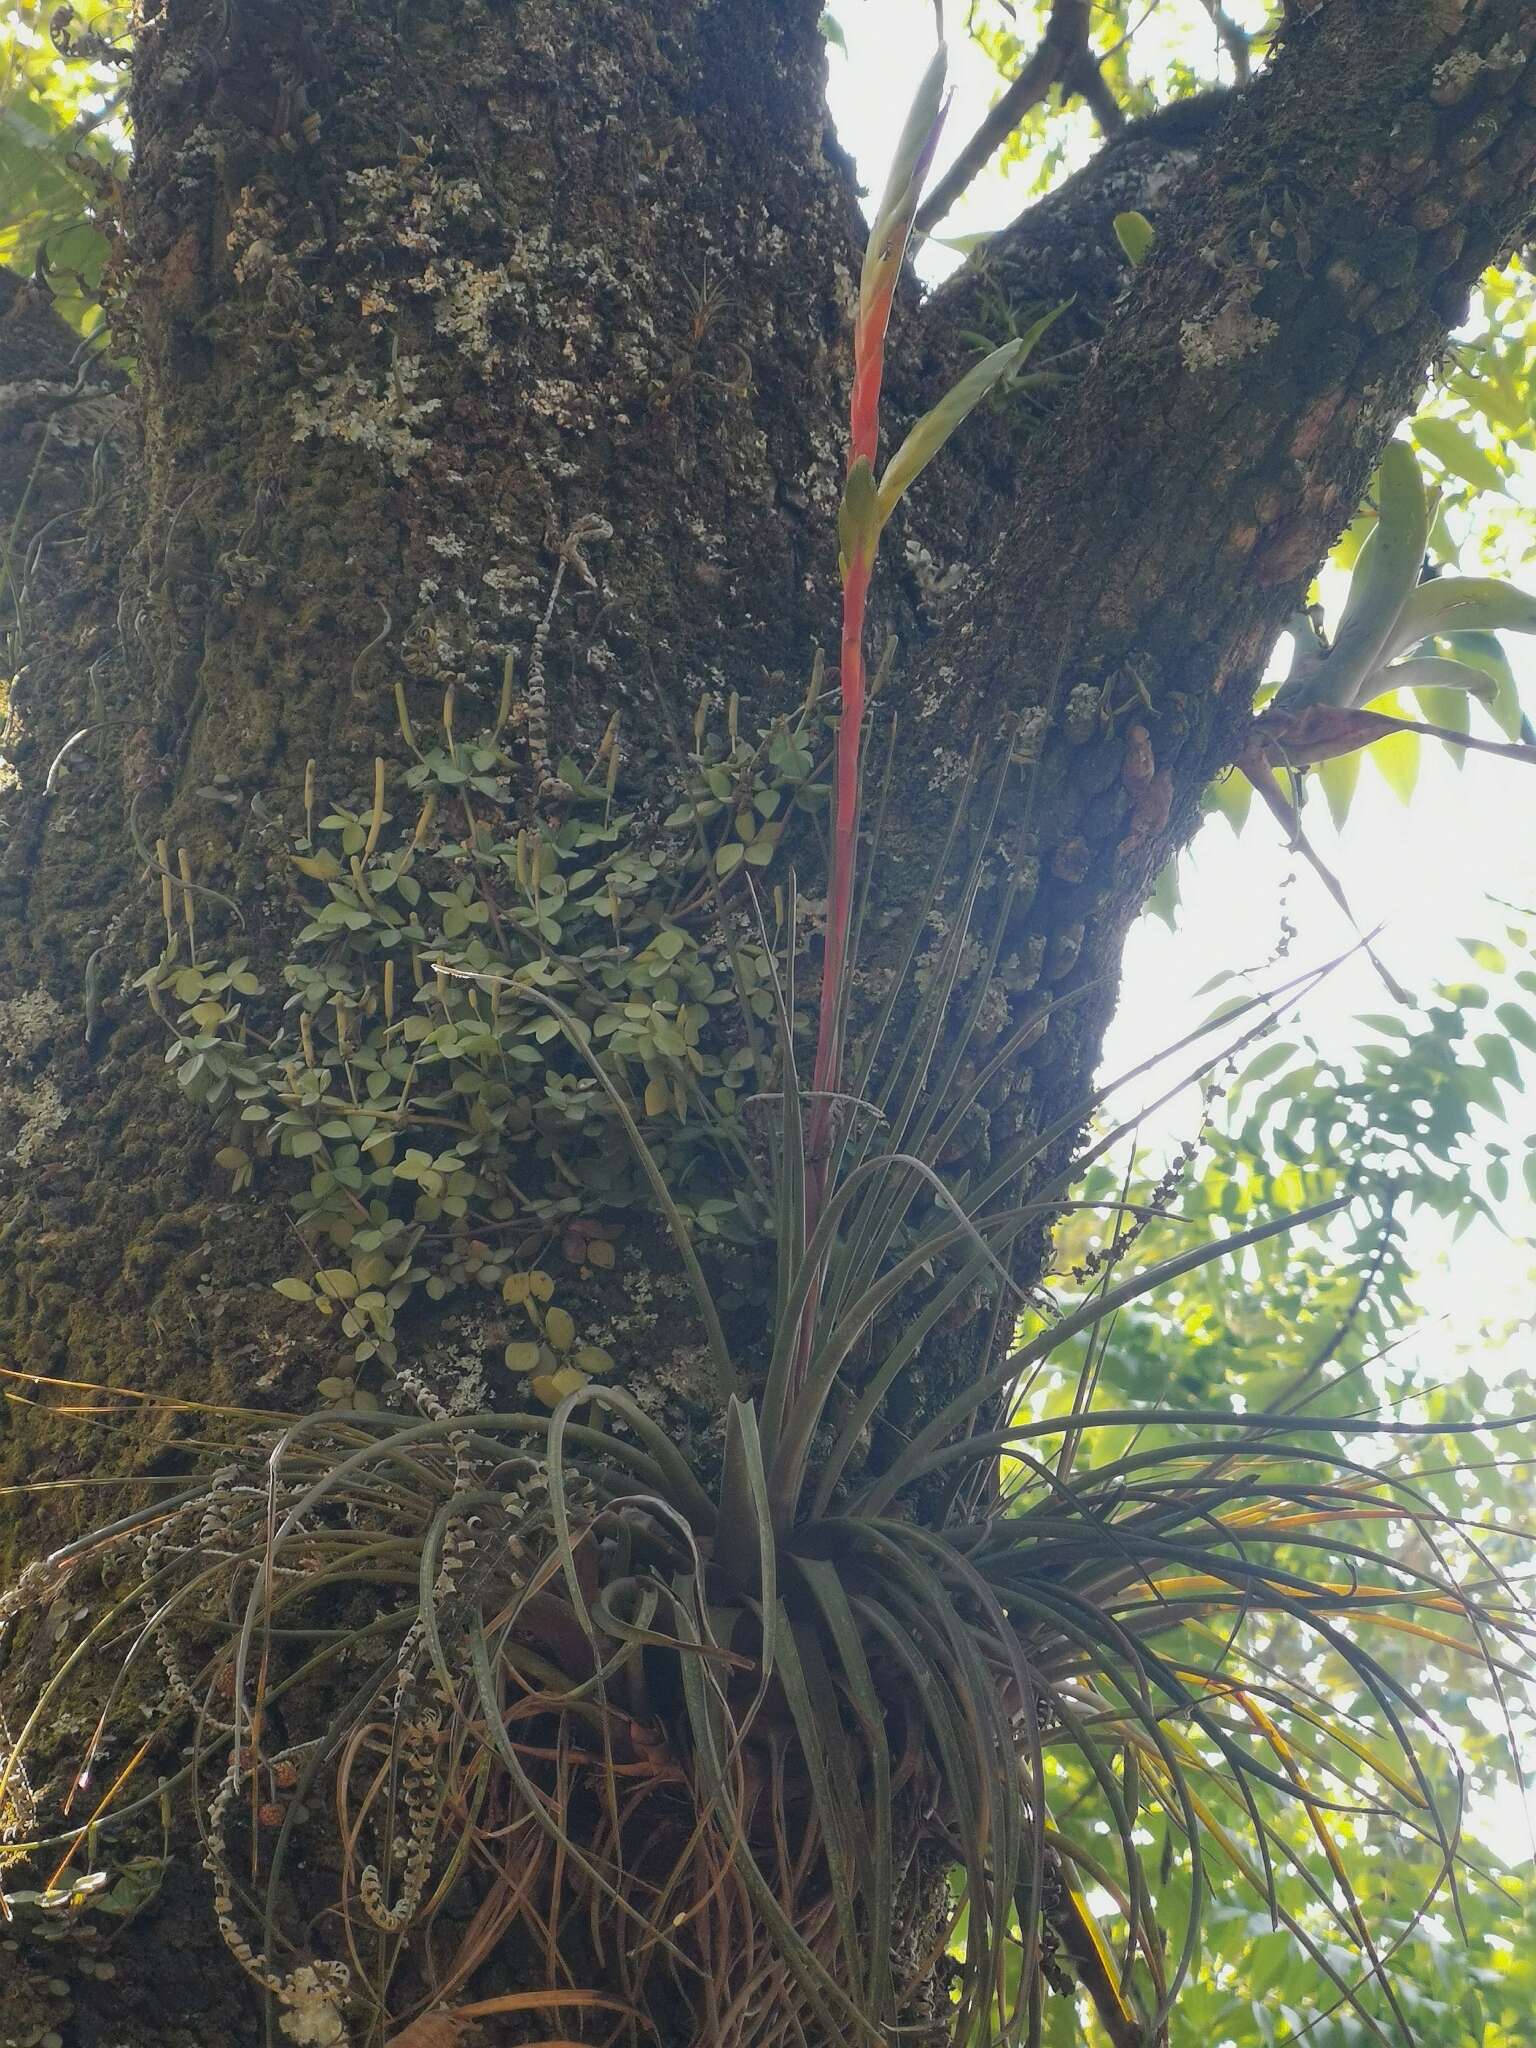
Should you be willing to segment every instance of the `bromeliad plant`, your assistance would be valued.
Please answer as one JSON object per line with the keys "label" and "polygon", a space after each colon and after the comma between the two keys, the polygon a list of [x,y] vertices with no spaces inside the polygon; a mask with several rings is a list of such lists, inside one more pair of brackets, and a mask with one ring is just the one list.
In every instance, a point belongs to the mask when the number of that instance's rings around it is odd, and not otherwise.
{"label": "bromeliad plant", "polygon": [[[707,1487],[667,1434],[617,1386],[540,1414],[308,1417],[249,1446],[197,1486],[51,1558],[7,1599],[7,1614],[56,1599],[72,1577],[137,1556],[139,1580],[93,1620],[6,1747],[10,1786],[73,1684],[113,1644],[123,1660],[51,1835],[23,1831],[55,1900],[87,1895],[103,1844],[164,1799],[139,1790],[138,1668],[156,1654],[196,1730],[189,1767],[222,1932],[295,2041],[440,2041],[476,2013],[546,2012],[585,2038],[888,2042],[916,2019],[952,2043],[1040,2041],[1052,1990],[1080,1986],[1115,2048],[1155,2044],[1198,1952],[1203,1905],[1238,1888],[1286,1928],[1371,2041],[1413,2041],[1341,1843],[1382,1857],[1428,1847],[1437,1883],[1455,1885],[1460,1824],[1454,1747],[1390,1650],[1415,1647],[1500,1699],[1528,1677],[1531,1620],[1476,1530],[1361,1443],[1403,1446],[1361,1417],[1081,1409],[976,1428],[987,1392],[1020,1383],[1143,1288],[1122,1283],[1025,1343],[873,1477],[804,1466],[808,1392],[774,1432],[732,1396],[719,1479]],[[1284,1218],[1170,1262],[1164,1277],[1289,1227]],[[539,1991],[497,1992],[497,1961],[538,1957]],[[934,1876],[959,1870],[957,1908],[934,1916]],[[329,1808],[328,1853],[304,1846]]]}
{"label": "bromeliad plant", "polygon": [[1414,734],[1460,748],[1536,763],[1536,746],[1515,739],[1494,742],[1455,726],[1404,717],[1395,693],[1408,689],[1454,711],[1472,697],[1491,707],[1500,693],[1489,673],[1438,649],[1460,645],[1460,636],[1506,631],[1536,633],[1536,598],[1499,579],[1453,575],[1421,579],[1434,512],[1414,451],[1398,440],[1388,446],[1374,482],[1377,516],[1355,562],[1343,611],[1331,643],[1323,634],[1316,609],[1297,617],[1290,628],[1296,651],[1289,675],[1256,721],[1237,766],[1346,912],[1350,909],[1337,882],[1306,841],[1297,805],[1283,794],[1276,777],[1283,772],[1297,779],[1306,769],[1351,756],[1394,734]]}
{"label": "bromeliad plant", "polygon": [[[547,2015],[570,2038],[704,2041],[725,2048],[892,2042],[916,2028],[961,2048],[1041,2041],[1052,1992],[1080,1990],[1114,2048],[1154,2048],[1194,1964],[1211,1896],[1239,1886],[1289,1930],[1370,2040],[1412,2041],[1341,1842],[1430,1845],[1433,1896],[1458,1880],[1457,1759],[1429,1705],[1376,1646],[1425,1645],[1497,1700],[1523,1680],[1532,1624],[1481,1533],[1381,1455],[1413,1434],[1283,1401],[1242,1416],[1167,1406],[1030,1408],[1045,1367],[1158,1285],[1339,1210],[1349,1196],[1195,1244],[1124,1281],[1110,1257],[1085,1302],[1021,1337],[935,1411],[895,1429],[892,1403],[940,1327],[981,1301],[1001,1336],[1018,1305],[1009,1257],[1124,1131],[1107,1130],[1066,1170],[1057,1153],[1109,1091],[1005,1145],[956,1188],[942,1168],[988,1090],[1071,997],[995,1000],[1019,872],[991,873],[987,829],[1015,763],[969,778],[942,857],[850,1066],[842,1054],[854,930],[864,603],[880,531],[910,480],[1018,351],[977,367],[874,480],[874,441],[883,330],[943,92],[936,65],[902,147],[866,267],[842,544],[846,616],[820,1030],[810,1090],[797,1081],[795,885],[787,883],[781,958],[764,939],[736,992],[773,1040],[767,1220],[775,1255],[766,1343],[739,1358],[695,1242],[699,1224],[617,1047],[585,1011],[591,977],[531,972],[444,942],[423,955],[423,1011],[459,1036],[515,1007],[517,1039],[561,1049],[561,1085],[625,1142],[631,1173],[672,1235],[716,1381],[722,1432],[700,1465],[622,1384],[551,1385],[552,1407],[453,1413],[406,1360],[395,1371],[425,1419],[361,1412],[259,1424],[199,1482],[53,1554],[0,1596],[0,1626],[20,1624],[89,1572],[117,1587],[0,1745],[0,1802],[15,1854],[43,1855],[41,1901],[87,1895],[103,1843],[190,1791],[224,1938],[294,2041],[441,2048],[474,2016]],[[1232,1011],[1176,1089],[1208,1075],[1313,982],[1311,976]],[[62,1767],[47,1731],[105,1654],[118,1663],[84,1752]],[[367,826],[340,844],[359,912],[380,901]],[[983,846],[951,903],[942,883],[963,828]],[[143,1736],[140,1671],[163,1667],[163,1719]],[[586,878],[542,899],[563,933]],[[32,1758],[64,1777],[24,1791]],[[166,1764],[190,1723],[191,1762]],[[151,1753],[165,1785],[138,1790]]]}

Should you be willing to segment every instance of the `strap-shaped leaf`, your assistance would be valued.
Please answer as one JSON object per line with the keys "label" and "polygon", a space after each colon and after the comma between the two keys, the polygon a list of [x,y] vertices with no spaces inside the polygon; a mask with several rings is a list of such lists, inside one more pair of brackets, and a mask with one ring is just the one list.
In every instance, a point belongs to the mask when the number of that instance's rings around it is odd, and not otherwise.
{"label": "strap-shaped leaf", "polygon": [[1486,704],[1492,704],[1499,693],[1495,680],[1480,670],[1452,659],[1435,656],[1409,658],[1377,671],[1366,686],[1370,694],[1362,699],[1363,705],[1396,689],[1405,688],[1421,689],[1430,688],[1462,691]]}
{"label": "strap-shaped leaf", "polygon": [[1386,654],[1389,638],[1420,574],[1429,527],[1429,506],[1417,460],[1408,444],[1393,441],[1386,451],[1376,479],[1378,522],[1359,553],[1335,641],[1324,665],[1327,687],[1325,701],[1347,706],[1358,701],[1357,691]]}
{"label": "strap-shaped leaf", "polygon": [[[720,1511],[714,1550],[715,1560],[737,1586],[748,1590],[763,1606],[765,1632],[777,1608],[775,1540],[770,1515],[767,1481],[754,1406],[733,1396],[727,1409],[725,1455],[721,1484]],[[764,1678],[772,1670],[772,1646],[766,1635],[762,1660]]]}
{"label": "strap-shaped leaf", "polygon": [[1471,631],[1512,631],[1536,634],[1536,597],[1514,585],[1494,578],[1440,577],[1418,585],[1408,596],[1380,658],[1387,660],[1443,633]]}
{"label": "strap-shaped leaf", "polygon": [[967,416],[1026,352],[1024,339],[1018,337],[991,352],[962,377],[936,405],[914,425],[886,467],[879,484],[875,532],[879,533],[910,485],[936,455]]}

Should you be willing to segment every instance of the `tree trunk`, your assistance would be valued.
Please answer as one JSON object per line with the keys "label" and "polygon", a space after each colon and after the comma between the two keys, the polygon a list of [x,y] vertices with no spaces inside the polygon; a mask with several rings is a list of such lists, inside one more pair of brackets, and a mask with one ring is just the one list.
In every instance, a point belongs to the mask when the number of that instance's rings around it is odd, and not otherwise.
{"label": "tree trunk", "polygon": [[[282,1135],[263,1157],[228,1090],[178,1092],[165,1058],[176,988],[137,986],[176,934],[175,970],[251,961],[248,1022],[302,1065],[282,972],[325,889],[295,863],[339,848],[314,821],[342,809],[370,825],[378,759],[391,826],[413,824],[417,757],[494,726],[511,662],[496,788],[465,798],[490,837],[532,833],[571,814],[565,759],[602,782],[615,713],[618,802],[656,838],[701,710],[712,734],[793,719],[836,624],[838,506],[859,225],[850,167],[826,135],[818,0],[421,0],[392,9],[358,0],[169,0],[146,8],[133,62],[134,178],[108,209],[110,333],[133,372],[77,371],[32,288],[8,284],[5,400],[20,425],[0,474],[17,525],[15,659],[0,830],[0,1358],[37,1382],[3,1420],[0,1483],[181,1471],[205,1420],[168,1402],[304,1409],[327,1387],[509,1405],[503,1348],[530,1335],[498,1240],[416,1287],[360,1369],[342,1320],[273,1290],[347,1262],[301,1221],[312,1156]],[[1485,268],[1529,219],[1536,162],[1536,8],[1513,0],[1321,0],[1250,89],[1167,133],[1135,131],[1001,238],[986,267],[898,305],[890,402],[898,430],[967,363],[965,332],[1077,296],[1060,332],[1083,339],[1045,416],[979,413],[897,516],[876,607],[900,644],[872,723],[895,734],[855,1017],[866,1019],[958,805],[951,906],[989,820],[976,929],[996,949],[991,1046],[1027,1038],[954,1139],[956,1165],[1061,1125],[1046,1164],[1060,1167],[1092,1076],[1127,926],[1240,740],[1267,653]],[[622,1384],[703,1469],[718,1467],[723,1412],[662,1223],[634,1205],[551,1216],[510,1203],[511,1246],[537,1239],[575,1324],[604,1334]],[[258,1998],[185,1923],[198,1886],[181,1870],[139,1921],[125,1984],[72,1984],[72,2043],[256,2038]],[[937,1329],[884,1422],[908,1435],[983,1368],[994,1319],[971,1312]],[[2,1552],[12,1567],[88,1525],[100,1504],[85,1486],[8,1500]],[[747,1392],[761,1389],[749,1248],[719,1258]],[[16,2039],[52,1966],[32,1937],[0,2009]],[[801,823],[761,877],[820,888],[820,839]],[[1128,278],[1107,220],[1128,203],[1156,218],[1151,257]],[[104,1431],[50,1381],[150,1395]],[[499,1989],[544,1986],[544,1958],[512,1955]],[[1015,1281],[1041,1277],[1041,1233],[1021,1239]],[[713,2038],[678,2000],[667,2039]],[[245,1129],[250,1168],[216,1163]],[[721,885],[744,913],[746,862]]]}

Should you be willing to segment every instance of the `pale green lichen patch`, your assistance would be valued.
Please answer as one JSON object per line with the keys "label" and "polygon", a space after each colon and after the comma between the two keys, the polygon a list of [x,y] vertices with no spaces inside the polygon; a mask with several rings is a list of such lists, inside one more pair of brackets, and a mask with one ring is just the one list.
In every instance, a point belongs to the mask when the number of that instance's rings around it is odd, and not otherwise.
{"label": "pale green lichen patch", "polygon": [[332,439],[383,454],[396,476],[405,476],[414,460],[428,451],[429,439],[413,431],[442,407],[440,398],[416,396],[422,369],[419,358],[399,357],[382,376],[371,376],[353,365],[339,375],[318,377],[311,389],[292,392],[289,403],[294,419],[293,440]]}
{"label": "pale green lichen patch", "polygon": [[1266,346],[1280,333],[1276,322],[1253,312],[1252,303],[1261,283],[1257,278],[1239,285],[1208,315],[1183,321],[1180,331],[1180,354],[1186,368],[1192,372],[1216,369],[1249,356]]}

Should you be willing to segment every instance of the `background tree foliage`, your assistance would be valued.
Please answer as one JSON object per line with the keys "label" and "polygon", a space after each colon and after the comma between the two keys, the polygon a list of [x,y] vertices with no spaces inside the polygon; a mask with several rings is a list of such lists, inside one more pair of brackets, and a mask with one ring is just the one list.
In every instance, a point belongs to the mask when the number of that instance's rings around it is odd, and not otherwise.
{"label": "background tree foliage", "polygon": [[[1208,1082],[1189,1143],[1169,1161],[1138,1152],[1133,1130],[1084,1177],[1057,1238],[1052,1306],[1024,1334],[1189,1247],[1372,1183],[1391,1199],[1192,1271],[1057,1350],[1019,1398],[1025,1420],[1156,1405],[1322,1415],[1341,1456],[1382,1457],[1363,1420],[1382,1409],[1421,1428],[1411,1482],[1450,1515],[1470,1519],[1493,1567],[1520,1572],[1529,1493],[1525,1441],[1494,1424],[1536,1406],[1524,1364],[1492,1335],[1488,1364],[1404,1342],[1414,1325],[1413,1216],[1496,1217],[1517,1181],[1536,1199],[1536,1133],[1522,1112],[1522,1056],[1536,1047],[1536,958],[1523,912],[1469,945],[1469,980],[1434,990],[1418,1014],[1363,1016],[1353,1057],[1340,1061],[1308,1042],[1305,1003]],[[94,349],[104,244],[91,216],[128,164],[119,69],[108,48],[128,32],[121,10],[87,3],[50,39],[42,8],[12,9],[1,25],[0,258],[35,277]],[[967,26],[997,65],[1004,93],[1028,74],[1002,153],[1021,192],[1048,191],[1100,133],[1264,64],[1279,10],[1201,0],[1210,33],[1161,38],[1144,63],[1145,1],[977,3]],[[1423,1917],[1440,1853],[1427,1833],[1415,1853],[1364,1804],[1334,1815],[1332,1830],[1382,1946],[1394,1946],[1395,1996],[1423,2048],[1517,2048],[1536,2039],[1536,1906],[1524,1871],[1491,1872],[1469,1837],[1465,1888]],[[1536,376],[1536,293],[1518,262],[1490,276],[1407,428],[1428,477],[1441,487],[1430,568],[1518,568],[1531,543],[1526,509]],[[1366,2040],[1390,2010],[1368,1983],[1354,2012],[1328,1990],[1296,1927],[1353,1983],[1359,1957],[1335,1942],[1330,1854],[1301,1805],[1257,1784],[1265,1825],[1292,1854],[1274,1881],[1290,1930],[1249,1899],[1213,1902],[1197,1967],[1170,2022],[1174,2048],[1307,2040],[1331,2048]],[[749,866],[819,765],[774,734],[697,733],[687,805],[710,829],[695,889]],[[1507,1800],[1521,1770],[1519,1709],[1505,1725],[1488,1693],[1465,1691],[1421,1628],[1373,1633],[1370,1649],[1405,1692],[1433,1691],[1436,1714],[1453,1731],[1473,1804]],[[1321,1656],[1285,1614],[1273,1614],[1245,1643],[1246,1682],[1281,1673],[1303,1689],[1299,1708],[1276,1695],[1276,1743],[1306,1756],[1320,1722],[1377,1738],[1381,1711],[1348,1665]],[[177,954],[145,977],[181,1030],[183,1081],[194,1100],[262,1099],[220,1035],[249,976],[243,955],[212,969]],[[1526,729],[1513,669],[1493,635],[1455,634],[1443,651],[1486,671],[1497,687],[1487,708],[1445,690],[1419,691],[1418,714],[1439,725],[1517,739]],[[613,1363],[539,1310],[517,1366],[548,1386],[550,1406]],[[379,837],[367,815],[321,797],[296,856],[323,889]],[[1312,779],[1342,821],[1364,757],[1408,800],[1422,741],[1398,734],[1326,765]],[[1156,1918],[1175,1927],[1186,1917],[1188,1880],[1168,1841],[1143,1827],[1134,1840]],[[391,1320],[359,1316],[354,1262],[329,1287],[291,1276],[291,1299],[331,1298],[357,1326],[358,1362],[393,1361]],[[1156,1421],[1083,1433],[1078,1473],[1177,1441]],[[591,805],[590,840],[554,848],[554,868],[580,874],[613,817],[599,762],[576,792]],[[282,1110],[288,1158],[354,1142],[356,1130],[317,1125],[308,1104]],[[1093,1813],[1091,1772],[1068,1750],[1051,1758],[1053,1812]],[[461,768],[451,731],[443,751],[418,748],[413,791],[493,772],[492,758]],[[1103,2017],[1081,1998],[1050,2003],[1045,2039],[1101,2041]],[[670,1108],[645,1092],[680,1050],[628,1035],[615,1048],[636,1062],[647,1113]],[[737,1219],[689,1196],[683,1140],[666,1162],[692,1224],[730,1236]],[[703,807],[729,805],[745,774],[774,795],[735,837]],[[632,936],[652,982],[679,973],[667,922]],[[421,1154],[416,1181],[452,1202],[464,1160]],[[1250,809],[1247,787],[1226,776],[1203,799],[1239,827]],[[471,892],[438,903],[441,936],[461,939],[479,911]],[[1368,506],[1341,539],[1332,567],[1351,568],[1374,515]],[[1079,1868],[1090,1869],[1110,1831],[1102,1816],[1087,1821]],[[605,1264],[602,1237],[579,1231],[573,1263]],[[21,580],[7,559],[14,643],[21,654]],[[543,1045],[559,1035],[531,998],[527,1033]],[[726,1067],[705,1078],[737,1111],[736,1074]],[[591,880],[559,884],[554,927]],[[227,1144],[219,1162],[241,1186],[249,1156]],[[1115,1940],[1116,1901],[1102,1886],[1092,1900]],[[619,925],[617,887],[585,909]],[[350,1376],[319,1387],[340,1408],[357,1390]],[[1236,1832],[1244,1815],[1230,1793],[1216,1817]],[[117,1889],[78,1909],[106,1913],[126,1904]],[[635,993],[625,986],[592,1011],[594,1024]],[[321,940],[346,923],[333,891]],[[770,973],[760,973],[760,1020],[771,1021]],[[445,1291],[466,1273],[412,1275]],[[318,1018],[335,990],[318,986],[308,1011]],[[1270,1484],[1308,1483],[1302,1464]],[[1112,1228],[1099,1205],[1128,1204]]]}

